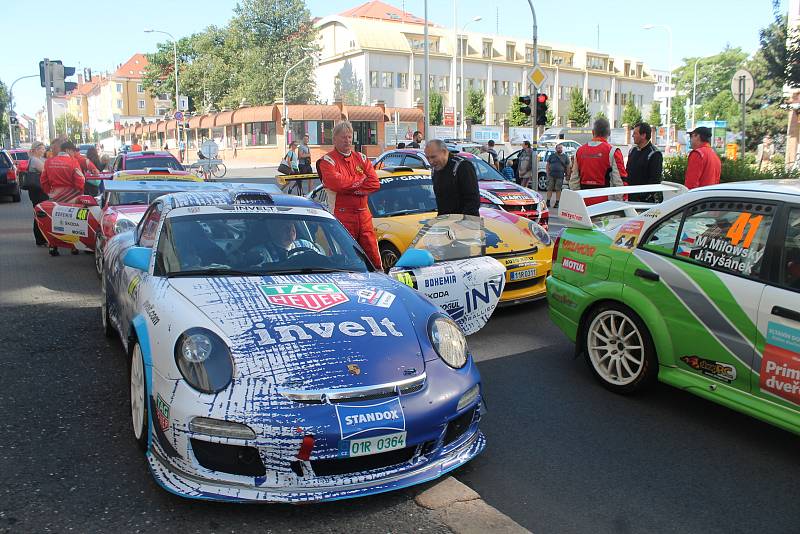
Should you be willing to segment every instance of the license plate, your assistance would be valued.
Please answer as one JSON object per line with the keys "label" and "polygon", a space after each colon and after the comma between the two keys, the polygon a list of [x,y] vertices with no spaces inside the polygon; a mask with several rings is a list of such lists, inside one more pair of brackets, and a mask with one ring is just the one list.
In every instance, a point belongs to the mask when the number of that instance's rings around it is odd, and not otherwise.
{"label": "license plate", "polygon": [[397,433],[369,438],[351,440],[347,440],[340,442],[340,456],[345,457],[353,457],[377,454],[393,450],[405,448],[406,444],[406,431]]}
{"label": "license plate", "polygon": [[510,280],[514,281],[532,278],[536,277],[536,268],[529,268],[531,269],[526,269],[518,271],[514,271],[510,273]]}

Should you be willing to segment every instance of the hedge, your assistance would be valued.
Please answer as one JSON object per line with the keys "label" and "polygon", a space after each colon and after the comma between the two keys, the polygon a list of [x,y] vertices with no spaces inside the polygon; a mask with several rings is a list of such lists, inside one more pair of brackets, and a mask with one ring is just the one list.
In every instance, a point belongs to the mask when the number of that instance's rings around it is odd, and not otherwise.
{"label": "hedge", "polygon": [[[774,166],[769,169],[760,171],[753,165],[741,160],[734,160],[722,158],[721,183],[731,182],[776,179],[800,179],[800,171],[787,171],[780,167]],[[664,157],[664,180],[683,184],[688,160],[687,156]]]}

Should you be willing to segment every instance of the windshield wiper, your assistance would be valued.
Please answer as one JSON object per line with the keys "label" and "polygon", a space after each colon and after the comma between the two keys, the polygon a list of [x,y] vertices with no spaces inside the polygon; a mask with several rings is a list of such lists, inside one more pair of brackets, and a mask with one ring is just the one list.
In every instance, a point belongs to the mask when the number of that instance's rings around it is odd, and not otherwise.
{"label": "windshield wiper", "polygon": [[176,271],[167,273],[167,278],[174,277],[210,276],[220,275],[229,276],[265,276],[264,272],[245,271],[223,268],[210,268],[206,269],[200,269],[181,271]]}
{"label": "windshield wiper", "polygon": [[414,209],[400,210],[388,213],[384,216],[399,216],[418,213],[422,213],[426,212],[435,211],[435,207],[434,209]]}
{"label": "windshield wiper", "polygon": [[329,273],[350,272],[358,272],[351,269],[330,268],[318,267],[306,267],[304,268],[277,270],[271,270],[264,273],[264,275],[281,275],[304,274]]}

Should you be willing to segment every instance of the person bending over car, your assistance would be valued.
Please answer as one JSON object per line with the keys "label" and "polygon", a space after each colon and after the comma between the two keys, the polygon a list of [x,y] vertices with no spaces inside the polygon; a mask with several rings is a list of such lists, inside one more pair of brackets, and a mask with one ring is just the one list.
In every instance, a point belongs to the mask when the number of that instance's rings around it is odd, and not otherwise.
{"label": "person bending over car", "polygon": [[438,215],[457,214],[479,216],[480,196],[478,182],[475,168],[472,163],[461,157],[452,155],[443,141],[435,139],[426,142],[425,154],[433,169],[432,179],[436,200]]}

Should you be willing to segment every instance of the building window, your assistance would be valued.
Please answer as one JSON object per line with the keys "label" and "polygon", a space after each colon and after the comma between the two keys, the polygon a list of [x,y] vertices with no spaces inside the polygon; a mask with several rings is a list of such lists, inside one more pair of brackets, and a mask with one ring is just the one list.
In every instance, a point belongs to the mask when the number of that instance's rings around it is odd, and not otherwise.
{"label": "building window", "polygon": [[614,72],[614,61],[613,59],[609,59],[608,64],[608,69],[610,72]]}
{"label": "building window", "polygon": [[144,92],[143,84],[139,83],[138,85],[137,83],[137,93],[139,94],[143,94]]}
{"label": "building window", "polygon": [[511,43],[507,43],[506,48],[506,59],[509,61],[515,61],[516,57],[515,44]]}
{"label": "building window", "polygon": [[370,87],[375,88],[379,87],[379,73],[376,71],[370,71]]}
{"label": "building window", "polygon": [[382,72],[382,78],[381,80],[383,89],[384,88],[391,88],[393,87],[393,83],[394,73],[390,72]]}
{"label": "building window", "polygon": [[145,109],[145,100],[140,100],[142,99],[138,100],[137,105],[138,109],[142,110]]}
{"label": "building window", "polygon": [[415,74],[414,77],[414,88],[417,92],[422,90],[421,81],[422,75],[420,74]]}
{"label": "building window", "polygon": [[459,39],[459,53],[462,57],[467,55],[468,53],[468,39],[463,37]]}
{"label": "building window", "polygon": [[508,96],[509,94],[509,82],[507,81],[502,81],[501,84],[501,95],[504,96]]}
{"label": "building window", "polygon": [[116,102],[116,107],[120,109],[124,108],[123,107],[123,100],[119,99],[117,99]]}
{"label": "building window", "polygon": [[610,103],[610,91],[608,90],[604,90],[604,99],[605,103]]}
{"label": "building window", "polygon": [[449,76],[440,76],[438,82],[438,91],[441,92],[445,92],[449,91]]}
{"label": "building window", "polygon": [[273,121],[262,121],[264,122],[245,123],[244,127],[246,146],[268,146],[277,144],[276,135],[276,123]]}
{"label": "building window", "polygon": [[539,60],[539,64],[549,64],[550,62],[550,52],[549,50],[545,50],[539,49],[537,54]]}
{"label": "building window", "polygon": [[492,94],[496,96],[499,95],[499,83],[497,80],[493,80],[492,89]]}
{"label": "building window", "polygon": [[601,57],[593,56],[587,56],[587,69],[600,70],[606,70],[606,59]]}
{"label": "building window", "polygon": [[352,121],[353,131],[353,141],[356,146],[371,145],[377,145],[377,122],[373,121]]}
{"label": "building window", "polygon": [[400,89],[407,89],[408,87],[408,74],[406,73],[398,73],[397,76],[397,87]]}
{"label": "building window", "polygon": [[[424,51],[424,36],[407,36],[408,41],[411,48],[415,51]],[[429,37],[428,41],[429,51],[432,52],[439,52],[439,42],[438,38]]]}
{"label": "building window", "polygon": [[512,84],[511,89],[511,94],[512,96],[516,96],[521,94],[521,82],[516,82]]}
{"label": "building window", "polygon": [[226,148],[232,148],[242,146],[241,139],[241,127],[242,126],[238,125],[225,126],[225,132]]}
{"label": "building window", "polygon": [[485,95],[487,91],[487,80],[483,79],[481,79],[479,83],[480,83],[480,89]]}
{"label": "building window", "polygon": [[493,56],[492,41],[483,41],[482,53],[482,57],[487,58],[492,58]]}
{"label": "building window", "polygon": [[429,75],[429,90],[434,90],[436,86],[435,82],[435,78],[437,78],[433,75]]}
{"label": "building window", "polygon": [[291,121],[290,140],[300,141],[303,136],[306,132],[309,136],[309,144],[314,145],[331,145],[332,141],[333,121]]}
{"label": "building window", "polygon": [[116,92],[121,93],[123,92],[123,84],[120,83],[116,83]]}
{"label": "building window", "polygon": [[528,64],[532,64],[533,62],[533,47],[530,47],[526,46],[525,51],[525,63]]}

